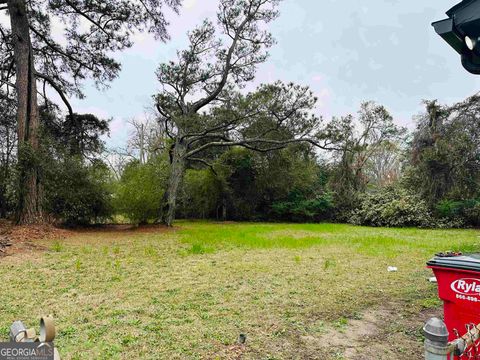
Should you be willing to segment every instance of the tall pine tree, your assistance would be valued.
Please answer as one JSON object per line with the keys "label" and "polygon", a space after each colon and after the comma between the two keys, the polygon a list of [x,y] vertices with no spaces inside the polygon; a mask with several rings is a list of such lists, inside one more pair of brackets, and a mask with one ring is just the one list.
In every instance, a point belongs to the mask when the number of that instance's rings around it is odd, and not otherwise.
{"label": "tall pine tree", "polygon": [[[39,113],[37,96],[40,90],[44,95],[46,86],[53,88],[65,103],[72,118],[74,112],[68,101],[70,95],[83,96],[80,87],[81,82],[87,78],[93,78],[98,86],[105,85],[117,76],[120,70],[120,64],[112,57],[112,53],[132,46],[132,35],[136,31],[148,32],[160,40],[168,40],[166,28],[168,23],[163,12],[167,7],[177,11],[182,0],[0,0],[0,12],[5,12],[10,24],[0,22],[0,89],[16,93],[17,106],[18,149],[20,182],[19,187],[18,222],[25,224],[43,222],[42,199],[42,185],[39,166],[37,159],[39,147]],[[63,36],[59,36],[58,27],[63,28]]]}

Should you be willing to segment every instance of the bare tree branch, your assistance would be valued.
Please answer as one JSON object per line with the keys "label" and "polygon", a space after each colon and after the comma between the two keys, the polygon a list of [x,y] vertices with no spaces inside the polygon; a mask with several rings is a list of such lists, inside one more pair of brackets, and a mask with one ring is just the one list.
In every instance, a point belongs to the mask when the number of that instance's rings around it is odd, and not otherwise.
{"label": "bare tree branch", "polygon": [[16,88],[16,85],[8,81],[1,79],[0,78],[0,83],[6,84],[7,86],[11,87]]}
{"label": "bare tree branch", "polygon": [[211,171],[216,175],[218,175],[212,164],[203,159],[199,158],[187,158],[187,160],[195,162],[198,162],[203,164],[210,168]]}
{"label": "bare tree branch", "polygon": [[69,102],[60,86],[57,85],[53,79],[46,75],[36,72],[36,76],[43,79],[50,84],[51,87],[55,89],[68,109],[70,116],[74,117],[73,109]]}
{"label": "bare tree branch", "polygon": [[[311,138],[303,138],[284,140],[273,140],[258,138],[254,138],[252,139],[246,139],[238,141],[216,141],[210,142],[201,146],[196,149],[189,151],[185,156],[188,158],[201,152],[212,147],[223,147],[242,146],[257,151],[267,152],[284,148],[289,144],[298,143],[308,143],[322,149],[329,150],[335,150],[338,148],[330,147],[327,145],[321,143],[315,139]],[[264,144],[269,145],[274,145],[271,147],[263,148],[257,145],[262,145]]]}

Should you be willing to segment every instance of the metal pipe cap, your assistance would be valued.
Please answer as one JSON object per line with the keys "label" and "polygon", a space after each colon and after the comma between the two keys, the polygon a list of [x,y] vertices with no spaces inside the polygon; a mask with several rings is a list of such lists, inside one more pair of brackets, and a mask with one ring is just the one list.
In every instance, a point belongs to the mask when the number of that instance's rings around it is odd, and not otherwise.
{"label": "metal pipe cap", "polygon": [[441,319],[435,317],[429,319],[423,328],[423,333],[427,339],[433,342],[445,344],[448,343],[448,339],[449,333],[447,328],[445,324]]}

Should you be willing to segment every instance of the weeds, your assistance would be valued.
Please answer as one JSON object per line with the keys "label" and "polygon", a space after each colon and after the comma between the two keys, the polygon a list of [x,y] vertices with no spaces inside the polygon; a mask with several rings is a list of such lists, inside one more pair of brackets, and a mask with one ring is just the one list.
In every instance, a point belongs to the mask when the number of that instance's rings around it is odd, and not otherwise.
{"label": "weeds", "polygon": [[51,247],[51,250],[55,252],[62,252],[62,251],[64,248],[62,244],[62,243],[57,240],[57,241],[54,242]]}
{"label": "weeds", "polygon": [[[332,224],[221,224],[180,222],[179,230],[154,233],[130,232],[84,232],[61,241],[54,240],[41,243],[52,250],[46,253],[37,252],[25,261],[21,254],[3,258],[0,262],[0,280],[3,287],[0,293],[0,333],[6,339],[12,319],[23,319],[32,327],[38,312],[55,315],[59,334],[56,343],[65,359],[102,358],[182,359],[230,357],[224,352],[234,346],[240,332],[248,334],[247,344],[242,355],[244,359],[289,358],[307,358],[319,350],[309,343],[298,343],[302,336],[319,337],[328,329],[344,330],[347,319],[354,319],[366,309],[395,302],[408,304],[406,313],[399,310],[399,316],[416,318],[418,322],[413,328],[420,328],[422,320],[416,315],[425,309],[439,308],[435,285],[425,280],[432,275],[424,264],[434,253],[445,249],[462,251],[477,248],[478,236],[475,230],[434,230],[366,228]],[[421,344],[413,333],[397,330],[396,339],[409,339],[414,342],[397,345],[405,351],[397,359],[407,358],[413,351],[421,351]],[[390,265],[398,266],[399,272],[387,274],[385,269]]]}

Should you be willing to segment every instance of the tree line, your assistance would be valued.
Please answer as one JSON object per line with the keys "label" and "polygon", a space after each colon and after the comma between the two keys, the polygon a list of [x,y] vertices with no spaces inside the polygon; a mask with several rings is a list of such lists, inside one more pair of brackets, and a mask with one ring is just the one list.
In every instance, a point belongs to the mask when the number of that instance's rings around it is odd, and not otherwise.
{"label": "tree line", "polygon": [[[415,117],[416,127],[412,132],[397,125],[385,107],[373,102],[364,102],[356,114],[331,119],[325,126],[329,149],[319,151],[315,145],[305,142],[289,144],[279,150],[266,152],[239,146],[212,149],[201,158],[205,161],[189,161],[178,194],[177,216],[183,218],[261,221],[334,221],[373,226],[390,226],[447,227],[478,226],[480,222],[480,182],[479,132],[478,127],[480,96],[476,95],[452,105],[441,105],[434,101],[426,101],[424,111]],[[160,210],[159,201],[168,187],[169,163],[168,142],[160,149],[145,137],[142,147],[132,145],[123,152],[130,160],[117,165],[122,169],[115,195],[117,212],[136,223],[154,221]],[[138,154],[148,152],[148,161],[141,162]],[[132,131],[131,140],[139,137],[138,131]],[[157,122],[145,121],[146,126],[157,126]]]}
{"label": "tree line", "polygon": [[[456,227],[465,226],[478,226],[480,221],[479,166],[479,135],[480,95],[475,95],[462,102],[448,106],[433,101],[425,102],[425,110],[416,117],[417,127],[411,132],[396,125],[385,107],[371,102],[363,102],[357,114],[331,119],[327,126],[332,149],[319,151],[315,145],[307,142],[290,143],[275,151],[239,146],[209,148],[200,159],[186,159],[184,173],[177,192],[175,215],[180,218],[250,221],[295,221],[302,222],[335,221],[374,226]],[[91,115],[63,116],[56,108],[40,107],[42,153],[41,164],[45,199],[43,205],[50,220],[70,225],[81,225],[114,221],[142,224],[159,221],[164,197],[168,189],[171,173],[171,150],[173,141],[167,136],[163,123],[153,116],[134,121],[128,144],[123,149],[107,150],[100,137],[108,132],[108,122]],[[1,145],[0,150],[0,212],[2,217],[14,217],[16,212],[18,164],[15,155],[14,114],[0,124]]]}
{"label": "tree line", "polygon": [[[110,54],[132,46],[132,36],[137,30],[153,33],[160,41],[168,38],[164,8],[179,10],[180,1],[166,0],[113,1],[61,0],[38,1],[0,0],[0,11],[5,11],[12,24],[0,24],[2,62],[0,66],[0,217],[11,217],[21,224],[54,221],[74,225],[116,220],[137,223],[160,222],[171,226],[176,217],[228,220],[341,221],[377,226],[476,226],[479,220],[477,117],[479,97],[475,95],[458,104],[442,106],[435,101],[425,102],[425,111],[416,118],[417,126],[412,133],[397,125],[385,107],[369,101],[363,103],[357,113],[325,121],[314,112],[317,100],[308,86],[279,82],[259,85],[254,91],[246,92],[244,87],[254,80],[257,67],[268,59],[268,49],[275,44],[267,25],[278,16],[279,0],[220,0],[216,21],[206,20],[188,34],[188,46],[177,52],[177,59],[159,65],[156,76],[162,90],[152,96],[152,110],[147,120],[132,120],[132,133],[125,149],[107,150],[101,139],[108,131],[108,122],[89,114],[76,114],[67,99],[71,96],[81,96],[81,80],[92,78],[102,87],[117,76],[121,67]],[[64,42],[51,35],[53,21],[64,23]],[[58,93],[66,111],[51,101],[50,90]]]}

